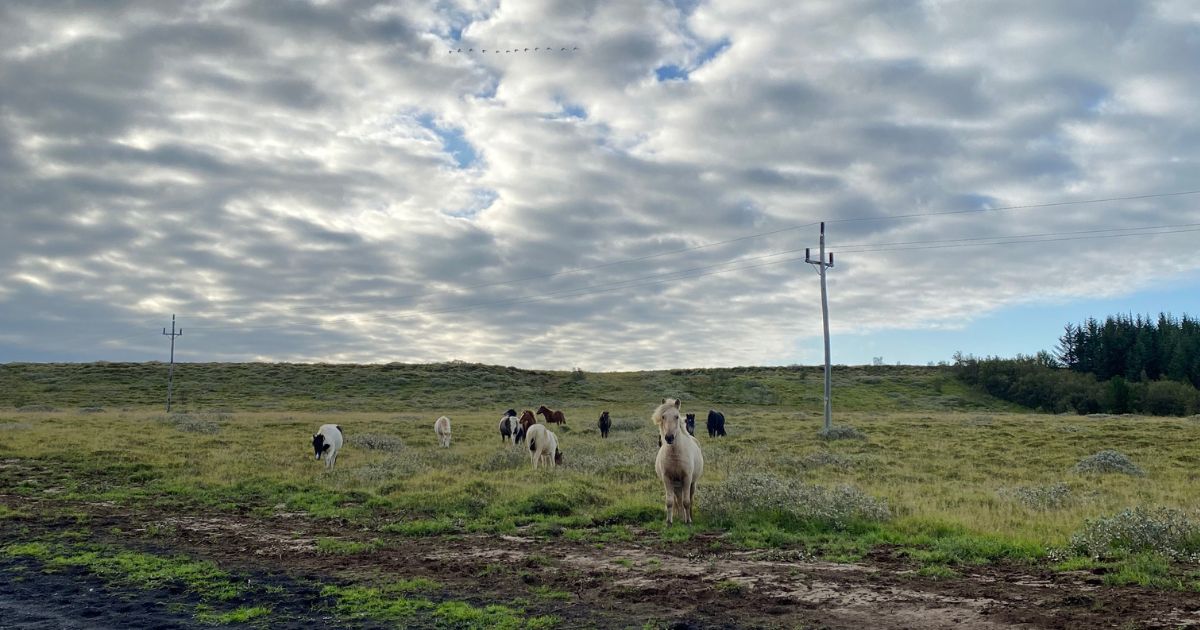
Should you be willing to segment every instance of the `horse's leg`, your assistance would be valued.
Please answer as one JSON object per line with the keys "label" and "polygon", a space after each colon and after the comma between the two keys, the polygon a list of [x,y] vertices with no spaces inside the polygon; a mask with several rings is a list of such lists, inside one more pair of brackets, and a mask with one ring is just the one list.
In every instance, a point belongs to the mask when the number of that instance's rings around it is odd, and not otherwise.
{"label": "horse's leg", "polygon": [[666,519],[666,524],[669,526],[673,524],[673,520],[675,503],[675,494],[672,482],[669,478],[664,478]]}
{"label": "horse's leg", "polygon": [[691,526],[692,522],[692,494],[694,487],[694,480],[690,474],[689,478],[685,480],[680,489],[682,511],[685,523]]}

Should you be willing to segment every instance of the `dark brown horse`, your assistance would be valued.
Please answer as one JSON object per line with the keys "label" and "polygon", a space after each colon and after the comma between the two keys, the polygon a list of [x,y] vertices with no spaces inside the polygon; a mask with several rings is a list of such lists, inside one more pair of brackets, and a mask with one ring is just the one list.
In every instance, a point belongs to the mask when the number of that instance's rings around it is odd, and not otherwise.
{"label": "dark brown horse", "polygon": [[603,438],[607,438],[612,423],[608,411],[603,411],[598,421],[598,426]]}
{"label": "dark brown horse", "polygon": [[537,413],[543,415],[547,424],[557,423],[558,424],[566,424],[565,414],[560,410],[552,410],[543,405],[538,408]]}
{"label": "dark brown horse", "polygon": [[525,441],[525,437],[528,429],[535,424],[537,424],[535,414],[531,411],[526,409],[523,412],[518,422],[519,426],[518,432],[516,437],[514,440],[515,443],[521,443]]}

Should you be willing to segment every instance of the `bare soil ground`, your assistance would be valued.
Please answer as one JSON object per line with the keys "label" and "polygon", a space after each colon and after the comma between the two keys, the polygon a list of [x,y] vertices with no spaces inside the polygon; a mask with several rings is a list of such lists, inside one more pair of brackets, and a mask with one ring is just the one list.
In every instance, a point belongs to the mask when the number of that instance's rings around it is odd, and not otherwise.
{"label": "bare soil ground", "polygon": [[[280,597],[269,604],[283,615],[271,627],[332,622],[327,604],[310,584],[374,579],[429,577],[442,586],[432,599],[457,599],[479,604],[506,603],[519,596],[534,600],[531,612],[557,615],[563,627],[639,627],[648,621],[677,628],[796,627],[839,629],[884,628],[1200,628],[1200,594],[1102,585],[1102,577],[1085,572],[1059,573],[1028,566],[968,567],[957,578],[921,578],[911,563],[884,550],[855,565],[816,561],[797,551],[708,552],[710,540],[699,537],[685,543],[665,544],[645,533],[640,542],[586,543],[521,536],[464,535],[404,538],[293,514],[265,518],[148,512],[105,503],[77,503],[71,509],[88,514],[88,527],[101,541],[161,552],[189,554],[273,584]],[[81,574],[43,574],[29,563],[1,562],[0,615],[6,627],[30,628],[157,627],[191,627],[197,625],[175,605],[187,598],[171,592],[121,592]],[[65,502],[0,494],[0,503],[34,518],[0,520],[0,540],[15,540],[67,528],[76,522],[38,517]],[[319,538],[382,542],[382,547],[349,556],[322,554],[316,546]],[[530,597],[531,587],[540,587],[546,596]]]}

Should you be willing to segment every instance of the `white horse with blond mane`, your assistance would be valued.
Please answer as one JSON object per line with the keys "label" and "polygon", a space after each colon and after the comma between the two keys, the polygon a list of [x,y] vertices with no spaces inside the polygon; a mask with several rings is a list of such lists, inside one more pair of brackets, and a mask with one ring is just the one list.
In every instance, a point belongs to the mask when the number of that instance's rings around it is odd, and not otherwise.
{"label": "white horse with blond mane", "polygon": [[672,525],[676,505],[680,510],[684,522],[690,525],[692,521],[692,507],[697,481],[703,473],[704,461],[699,442],[684,429],[679,411],[680,403],[678,399],[663,398],[663,402],[655,411],[652,418],[659,430],[660,444],[655,463],[656,473],[664,485],[665,494],[666,524]]}

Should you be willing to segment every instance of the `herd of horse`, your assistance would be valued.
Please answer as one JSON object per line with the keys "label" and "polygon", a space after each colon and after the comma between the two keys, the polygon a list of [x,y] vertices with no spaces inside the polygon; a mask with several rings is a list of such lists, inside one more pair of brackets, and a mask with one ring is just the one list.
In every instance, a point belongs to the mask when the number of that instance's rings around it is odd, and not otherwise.
{"label": "herd of horse", "polygon": [[[672,524],[677,511],[686,524],[692,524],[692,508],[697,482],[703,473],[704,461],[702,450],[695,436],[695,413],[687,413],[681,420],[680,413],[681,403],[679,399],[664,398],[651,417],[659,432],[659,447],[655,462],[655,471],[664,487],[666,519],[668,525]],[[518,419],[516,409],[508,409],[499,421],[500,440],[520,444],[527,436],[534,469],[541,464],[549,468],[562,463],[562,452],[558,448],[557,436],[547,428],[551,424],[566,425],[566,415],[560,410],[552,410],[543,405],[535,412],[525,409]],[[722,437],[726,435],[724,414],[710,409],[706,422],[706,428],[710,437]],[[609,411],[605,410],[600,414],[597,424],[602,438],[607,438],[613,424]],[[546,425],[537,425],[536,415],[543,415]]]}
{"label": "herd of horse", "polygon": [[[678,399],[664,398],[651,417],[659,433],[659,446],[655,461],[655,471],[664,487],[666,519],[668,525],[672,524],[677,511],[685,523],[692,524],[692,508],[697,482],[703,473],[704,461],[702,450],[695,436],[695,413],[680,415],[681,403]],[[563,463],[563,455],[556,436],[548,426],[555,424],[566,426],[566,416],[562,410],[554,410],[542,405],[535,411],[525,410],[518,416],[516,409],[508,409],[500,419],[499,431],[502,441],[511,441],[514,445],[527,442],[534,470],[540,467],[552,468]],[[317,460],[325,458],[327,468],[332,468],[343,442],[341,426],[327,424],[321,426],[313,437],[313,445]],[[710,409],[705,425],[710,437],[726,436],[724,414]],[[451,423],[448,417],[440,416],[433,426],[440,446],[449,448],[451,440]],[[607,410],[602,412],[597,422],[602,438],[607,438],[612,427],[612,418]],[[544,418],[545,424],[537,423],[537,414]]]}

